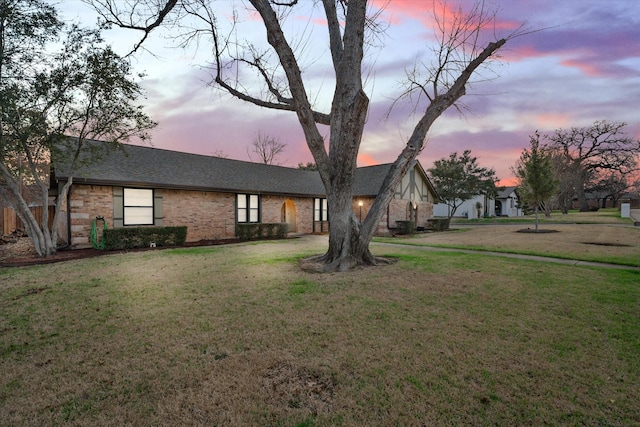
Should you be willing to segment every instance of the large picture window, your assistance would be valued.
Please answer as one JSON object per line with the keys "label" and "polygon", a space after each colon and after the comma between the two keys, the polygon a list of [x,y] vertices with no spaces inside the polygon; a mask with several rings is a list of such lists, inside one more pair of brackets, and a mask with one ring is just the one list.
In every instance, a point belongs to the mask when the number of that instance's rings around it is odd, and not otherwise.
{"label": "large picture window", "polygon": [[327,199],[316,198],[314,201],[314,221],[318,222],[321,221],[328,221],[327,206]]}
{"label": "large picture window", "polygon": [[154,225],[153,189],[140,189],[124,188],[123,198],[124,214],[124,225]]}
{"label": "large picture window", "polygon": [[238,223],[256,223],[260,221],[259,199],[259,195],[241,194],[237,194],[237,219]]}

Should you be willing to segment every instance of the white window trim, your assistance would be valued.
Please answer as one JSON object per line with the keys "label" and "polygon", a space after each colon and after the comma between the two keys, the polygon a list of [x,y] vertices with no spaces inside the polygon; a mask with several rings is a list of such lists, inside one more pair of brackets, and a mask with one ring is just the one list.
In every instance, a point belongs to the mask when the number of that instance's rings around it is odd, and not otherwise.
{"label": "white window trim", "polygon": [[239,193],[236,197],[236,207],[237,223],[259,223],[261,215],[260,206],[260,199],[259,195],[253,194]]}
{"label": "white window trim", "polygon": [[[126,188],[123,189],[123,226],[130,226],[154,225],[154,193],[152,189]],[[128,218],[136,218],[134,221],[134,219],[128,220]],[[143,218],[139,221],[137,218]],[[134,215],[137,211],[138,215]],[[139,197],[143,195],[145,197]]]}

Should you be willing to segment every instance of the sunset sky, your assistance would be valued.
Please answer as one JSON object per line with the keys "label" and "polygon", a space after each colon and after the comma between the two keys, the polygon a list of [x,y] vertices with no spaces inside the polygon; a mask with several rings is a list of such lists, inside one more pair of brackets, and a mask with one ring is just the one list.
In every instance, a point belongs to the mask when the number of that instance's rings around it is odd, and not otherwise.
{"label": "sunset sky", "polygon": [[[529,144],[529,136],[538,130],[543,134],[562,128],[587,126],[598,120],[622,121],[627,123],[627,136],[640,139],[640,2],[632,0],[503,0],[486,2],[486,7],[497,8],[496,36],[506,37],[522,25],[532,33],[509,41],[500,52],[500,57],[478,77],[461,100],[467,108],[461,113],[452,109],[436,121],[429,134],[427,145],[418,160],[428,169],[435,160],[469,148],[481,166],[494,168],[504,184],[511,184],[510,168]],[[133,62],[137,71],[147,75],[142,82],[146,92],[147,111],[159,125],[153,132],[153,147],[210,155],[221,153],[232,159],[248,160],[247,149],[259,133],[278,138],[287,147],[279,162],[286,167],[313,161],[294,114],[267,110],[234,99],[220,90],[206,85],[212,79],[206,68],[211,62],[210,46],[203,41],[197,50],[176,48],[175,33],[164,30],[153,34],[146,45],[148,52],[137,53]],[[430,63],[434,42],[432,2],[428,0],[380,0],[372,2],[372,10],[385,5],[379,20],[389,27],[368,46],[365,61],[366,89],[371,101],[370,110],[358,161],[359,166],[392,162],[406,142],[416,121],[411,105],[402,104],[387,113],[392,102],[401,91],[405,72],[418,63]],[[306,47],[302,55],[308,93],[319,109],[328,112],[332,94],[329,50],[320,8],[312,9],[313,1],[301,0],[301,8],[290,14],[288,28]],[[240,0],[217,0],[215,4],[221,21],[231,15],[234,5],[238,8],[242,36],[264,46],[264,30]],[[66,19],[89,25],[95,20],[95,13],[80,0],[59,2],[59,9]],[[115,30],[107,33],[107,38],[121,54],[127,53],[141,36],[137,32]],[[468,10],[473,1],[448,2]]]}

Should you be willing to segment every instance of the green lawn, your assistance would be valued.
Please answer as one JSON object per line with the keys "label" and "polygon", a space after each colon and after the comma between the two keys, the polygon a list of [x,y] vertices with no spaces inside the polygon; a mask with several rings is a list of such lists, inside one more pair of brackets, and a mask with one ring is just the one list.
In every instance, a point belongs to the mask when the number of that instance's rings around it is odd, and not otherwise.
{"label": "green lawn", "polygon": [[278,426],[375,425],[640,425],[640,278],[639,272],[568,266],[459,253],[427,252],[410,248],[374,248],[376,254],[398,257],[397,264],[325,275],[300,272],[295,260],[323,250],[327,239],[310,237],[291,241],[128,253],[37,267],[0,269],[0,425],[274,425]]}
{"label": "green lawn", "polygon": [[[568,252],[564,250],[551,247],[546,247],[542,249],[533,244],[526,248],[506,246],[498,246],[494,244],[478,244],[473,242],[452,244],[440,243],[433,243],[419,237],[414,239],[409,238],[399,239],[392,237],[378,237],[374,238],[373,242],[400,244],[410,246],[468,250],[483,252],[538,256],[570,260],[600,263],[624,266],[636,267],[640,267],[640,252],[633,250],[628,254],[623,254],[607,253],[606,246],[587,253]],[[464,233],[467,229],[462,229],[453,231],[459,233]]]}
{"label": "green lawn", "polygon": [[[594,212],[580,212],[576,210],[570,210],[567,214],[563,214],[559,211],[552,211],[551,216],[547,218],[542,211],[538,214],[538,220],[541,224],[548,223],[565,223],[588,224],[602,223],[617,224],[632,224],[631,218],[620,218],[620,211],[616,208],[604,208]],[[452,219],[452,223],[457,224],[463,224],[467,223],[474,224],[478,224],[531,223],[535,223],[535,215],[530,214],[520,217],[491,217],[468,220],[467,219],[457,218]]]}

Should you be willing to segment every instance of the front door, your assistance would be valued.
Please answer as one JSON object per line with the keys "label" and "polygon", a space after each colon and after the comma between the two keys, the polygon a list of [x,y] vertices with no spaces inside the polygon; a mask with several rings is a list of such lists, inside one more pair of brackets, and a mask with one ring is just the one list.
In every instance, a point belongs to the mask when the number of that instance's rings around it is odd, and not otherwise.
{"label": "front door", "polygon": [[282,206],[281,211],[282,222],[288,223],[288,232],[297,232],[297,209],[295,203],[289,199],[286,199]]}
{"label": "front door", "polygon": [[501,216],[502,214],[502,205],[501,201],[496,200],[495,203],[495,215],[497,216]]}

